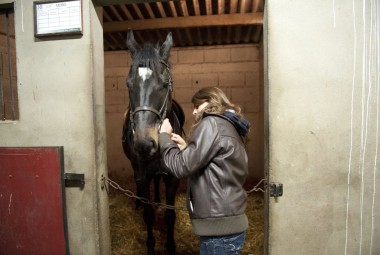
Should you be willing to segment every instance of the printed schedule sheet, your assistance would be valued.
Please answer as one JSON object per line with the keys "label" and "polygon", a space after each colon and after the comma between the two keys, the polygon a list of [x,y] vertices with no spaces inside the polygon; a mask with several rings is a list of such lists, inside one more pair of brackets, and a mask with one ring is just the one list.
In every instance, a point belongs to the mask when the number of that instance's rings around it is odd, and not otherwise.
{"label": "printed schedule sheet", "polygon": [[70,1],[50,3],[43,3],[37,4],[35,8],[36,14],[36,34],[38,35],[60,33],[81,32],[82,28],[81,9],[81,4],[80,0],[76,1]]}

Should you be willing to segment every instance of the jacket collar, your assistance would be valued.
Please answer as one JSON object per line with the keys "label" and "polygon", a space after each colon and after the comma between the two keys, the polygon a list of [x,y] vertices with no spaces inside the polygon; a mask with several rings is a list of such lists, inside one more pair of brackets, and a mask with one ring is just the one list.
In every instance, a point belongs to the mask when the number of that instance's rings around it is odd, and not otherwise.
{"label": "jacket collar", "polygon": [[245,119],[242,119],[237,116],[235,112],[230,111],[226,111],[223,115],[219,114],[208,113],[204,112],[203,114],[203,118],[207,116],[216,116],[224,119],[230,122],[235,128],[239,134],[239,135],[244,137],[246,136],[251,125],[249,121]]}

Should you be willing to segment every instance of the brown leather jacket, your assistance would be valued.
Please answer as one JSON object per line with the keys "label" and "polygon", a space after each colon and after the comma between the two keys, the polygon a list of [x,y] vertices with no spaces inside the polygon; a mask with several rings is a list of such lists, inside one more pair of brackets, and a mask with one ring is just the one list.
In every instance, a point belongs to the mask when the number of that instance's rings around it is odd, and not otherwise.
{"label": "brown leather jacket", "polygon": [[205,114],[203,118],[190,139],[187,146],[184,150],[180,151],[178,147],[170,138],[169,133],[161,133],[159,136],[160,148],[164,163],[170,172],[178,178],[188,178],[187,199],[187,205],[192,223],[194,233],[201,236],[215,236],[233,234],[245,231],[248,226],[248,220],[245,214],[247,195],[243,187],[248,171],[248,160],[244,144],[241,138],[232,123],[225,116]]}

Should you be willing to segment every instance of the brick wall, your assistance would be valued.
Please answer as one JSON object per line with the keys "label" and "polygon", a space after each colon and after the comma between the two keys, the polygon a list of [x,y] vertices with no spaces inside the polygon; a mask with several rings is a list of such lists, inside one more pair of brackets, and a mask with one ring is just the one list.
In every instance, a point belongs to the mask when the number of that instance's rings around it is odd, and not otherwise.
{"label": "brick wall", "polygon": [[[249,178],[256,181],[264,177],[263,128],[262,64],[258,45],[240,45],[238,46],[200,47],[186,48],[174,48],[171,52],[170,62],[172,66],[172,72],[174,87],[174,97],[183,107],[186,117],[185,130],[187,134],[193,119],[192,114],[193,106],[190,101],[192,96],[199,88],[210,86],[219,86],[233,102],[241,106],[243,113],[252,124],[247,147],[249,158]],[[131,178],[130,164],[124,155],[121,145],[121,138],[123,115],[128,105],[128,95],[125,84],[125,80],[129,70],[130,58],[128,52],[105,52],[105,59],[106,116],[107,125],[108,165],[110,176],[116,178]]]}

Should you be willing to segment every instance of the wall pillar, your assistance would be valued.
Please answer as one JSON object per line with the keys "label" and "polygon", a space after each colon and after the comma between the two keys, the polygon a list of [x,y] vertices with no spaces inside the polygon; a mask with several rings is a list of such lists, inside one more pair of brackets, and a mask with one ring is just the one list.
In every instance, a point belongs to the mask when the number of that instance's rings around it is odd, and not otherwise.
{"label": "wall pillar", "polygon": [[64,146],[64,163],[65,173],[85,173],[85,185],[83,189],[72,187],[66,189],[66,203],[68,227],[68,238],[70,254],[110,254],[110,241],[108,215],[108,197],[106,191],[101,189],[100,182],[100,177],[107,174],[104,99],[104,74],[102,20],[101,8],[95,8],[91,0],[82,0],[83,26],[83,36],[61,36],[39,39],[34,37],[34,26],[33,1],[15,0],[15,20],[17,67],[17,79],[20,116],[19,121],[7,123],[0,123],[0,136],[1,146],[13,147],[36,146]]}

